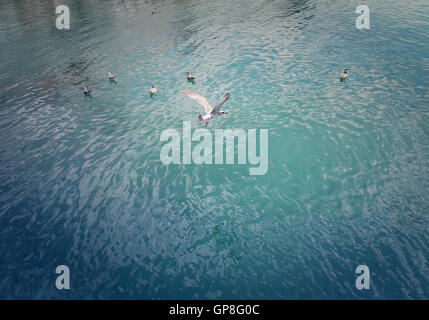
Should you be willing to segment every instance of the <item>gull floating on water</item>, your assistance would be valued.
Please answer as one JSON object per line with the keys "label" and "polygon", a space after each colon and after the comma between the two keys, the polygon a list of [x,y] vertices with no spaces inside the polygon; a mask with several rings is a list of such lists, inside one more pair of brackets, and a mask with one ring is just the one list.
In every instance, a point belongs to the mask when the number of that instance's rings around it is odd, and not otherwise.
{"label": "gull floating on water", "polygon": [[343,81],[347,79],[348,78],[348,74],[347,71],[351,69],[344,69],[343,73],[340,75],[340,80]]}
{"label": "gull floating on water", "polygon": [[190,80],[194,80],[195,78],[195,76],[191,75],[190,72],[186,72],[187,76],[187,79]]}
{"label": "gull floating on water", "polygon": [[116,76],[111,74],[112,73],[108,72],[108,76],[110,81],[116,81]]}
{"label": "gull floating on water", "polygon": [[86,95],[90,95],[91,94],[91,90],[89,90],[86,86],[82,86],[81,90],[82,89],[83,90],[83,94]]}
{"label": "gull floating on water", "polygon": [[207,122],[205,123],[206,128],[210,120],[217,116],[225,114],[229,114],[228,113],[220,110],[220,109],[225,102],[230,98],[230,93],[226,93],[223,97],[214,108],[213,108],[205,97],[199,94],[187,91],[182,91],[181,93],[197,102],[201,105],[203,109],[206,114],[204,116],[198,115],[198,119],[203,122]]}
{"label": "gull floating on water", "polygon": [[155,85],[156,84],[152,84],[152,87],[149,91],[150,94],[152,95],[156,94],[158,90],[157,89]]}

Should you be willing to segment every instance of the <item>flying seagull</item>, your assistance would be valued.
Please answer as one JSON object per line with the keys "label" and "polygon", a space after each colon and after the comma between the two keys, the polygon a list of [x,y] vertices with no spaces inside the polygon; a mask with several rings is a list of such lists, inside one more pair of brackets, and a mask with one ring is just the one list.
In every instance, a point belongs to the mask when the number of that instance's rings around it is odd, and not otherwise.
{"label": "flying seagull", "polygon": [[201,122],[206,122],[205,126],[207,127],[208,124],[210,120],[219,115],[228,114],[228,113],[220,110],[220,109],[225,102],[230,98],[230,93],[226,93],[223,97],[214,108],[213,108],[205,97],[199,94],[187,91],[182,91],[181,93],[197,102],[201,105],[203,109],[206,114],[203,116],[199,115],[198,118]]}

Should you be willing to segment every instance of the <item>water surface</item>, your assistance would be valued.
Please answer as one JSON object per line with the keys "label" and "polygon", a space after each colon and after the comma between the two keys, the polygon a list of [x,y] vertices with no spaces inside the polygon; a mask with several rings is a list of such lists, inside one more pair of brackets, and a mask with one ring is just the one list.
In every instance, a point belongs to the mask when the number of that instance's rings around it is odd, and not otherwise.
{"label": "water surface", "polygon": [[[429,299],[429,182],[428,178],[429,44],[429,5],[423,1],[366,1],[371,10],[371,30],[356,30],[355,25],[357,1],[172,0],[168,1],[64,1],[71,9],[71,30],[62,31],[55,29],[55,1],[22,1],[0,0],[0,265],[0,299],[34,299],[123,299],[214,299]],[[230,114],[212,121],[208,129],[269,129],[269,166],[266,175],[250,176],[247,165],[164,165],[160,160],[160,132],[168,128],[182,129],[183,121],[192,121],[193,128],[201,127],[198,105],[178,93],[182,90],[197,91],[214,103],[227,91],[232,96],[224,108]],[[66,292],[55,289],[55,267],[64,264],[71,270],[71,290]],[[355,288],[355,268],[364,263],[371,271],[371,290],[360,291]],[[338,77],[344,67],[351,68],[349,81],[340,83]],[[85,98],[79,89],[84,83],[94,90],[92,98]],[[185,81],[186,70],[198,76],[195,84]],[[151,99],[147,92],[155,82],[160,93]],[[108,71],[118,75],[118,84],[107,82]]]}

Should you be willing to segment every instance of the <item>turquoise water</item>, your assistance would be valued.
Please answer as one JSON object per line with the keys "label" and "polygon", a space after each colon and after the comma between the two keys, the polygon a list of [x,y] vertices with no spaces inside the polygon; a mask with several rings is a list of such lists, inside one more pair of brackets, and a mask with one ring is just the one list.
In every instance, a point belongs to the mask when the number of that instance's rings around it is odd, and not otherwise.
{"label": "turquoise water", "polygon": [[[429,4],[424,1],[365,1],[371,11],[370,31],[355,29],[357,1],[223,1],[182,0],[160,1],[64,1],[71,9],[71,30],[56,30],[55,1],[8,1],[0,1],[0,299],[34,299],[174,298],[321,299],[429,299],[429,182],[428,178],[429,44]],[[197,91],[214,103],[229,91],[232,97],[223,108],[230,113],[211,122],[208,129],[269,129],[269,165],[266,175],[250,176],[247,165],[165,165],[160,161],[161,131],[170,128],[181,130],[184,121],[192,121],[193,129],[203,127],[196,117],[201,112],[197,104],[178,93],[183,90]],[[71,269],[71,291],[58,291],[55,287],[55,267],[64,264]],[[371,289],[360,291],[355,288],[356,266],[366,264],[371,272]],[[351,68],[349,81],[339,83],[339,73],[346,67]],[[93,97],[84,97],[79,89],[84,83],[93,90]],[[152,98],[147,93],[153,81],[158,86],[159,94]],[[106,80],[108,71],[119,76],[117,85]],[[185,81],[186,70],[198,77],[195,83]]]}

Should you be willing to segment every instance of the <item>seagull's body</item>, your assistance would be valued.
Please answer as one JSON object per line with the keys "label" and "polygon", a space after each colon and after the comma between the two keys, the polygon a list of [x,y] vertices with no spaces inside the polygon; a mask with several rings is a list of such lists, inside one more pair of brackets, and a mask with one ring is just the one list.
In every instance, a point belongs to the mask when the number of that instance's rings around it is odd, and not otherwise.
{"label": "seagull's body", "polygon": [[86,96],[91,94],[91,90],[89,90],[86,86],[82,86],[81,90],[82,89],[83,90],[83,94],[86,95]]}
{"label": "seagull's body", "polygon": [[343,81],[347,79],[348,78],[348,74],[347,71],[351,69],[344,69],[343,73],[340,75],[340,80]]}
{"label": "seagull's body", "polygon": [[116,81],[116,76],[111,74],[109,71],[108,76],[110,81]]}
{"label": "seagull's body", "polygon": [[195,80],[195,76],[191,75],[190,72],[186,72],[187,76],[187,79],[190,80]]}
{"label": "seagull's body", "polygon": [[220,110],[220,109],[225,102],[230,98],[230,94],[226,93],[223,97],[214,108],[213,108],[205,97],[196,93],[185,91],[181,92],[181,93],[197,102],[201,105],[203,109],[206,114],[204,116],[198,115],[198,119],[203,122],[206,122],[205,126],[207,127],[209,121],[215,117],[221,115],[226,114],[228,113]]}
{"label": "seagull's body", "polygon": [[158,90],[157,89],[155,85],[156,84],[152,84],[152,87],[149,91],[150,94],[152,95],[156,94]]}
{"label": "seagull's body", "polygon": [[151,12],[152,15],[156,13],[157,12],[157,8],[154,8]]}

